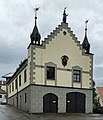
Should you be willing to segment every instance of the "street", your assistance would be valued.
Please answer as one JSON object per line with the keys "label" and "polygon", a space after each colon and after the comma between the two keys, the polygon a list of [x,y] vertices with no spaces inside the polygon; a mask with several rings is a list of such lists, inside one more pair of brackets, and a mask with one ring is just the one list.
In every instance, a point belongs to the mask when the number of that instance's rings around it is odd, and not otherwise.
{"label": "street", "polygon": [[47,114],[31,114],[31,115],[15,108],[13,107],[8,106],[4,105],[0,105],[0,120],[103,120],[103,115],[99,114],[49,114],[51,113]]}

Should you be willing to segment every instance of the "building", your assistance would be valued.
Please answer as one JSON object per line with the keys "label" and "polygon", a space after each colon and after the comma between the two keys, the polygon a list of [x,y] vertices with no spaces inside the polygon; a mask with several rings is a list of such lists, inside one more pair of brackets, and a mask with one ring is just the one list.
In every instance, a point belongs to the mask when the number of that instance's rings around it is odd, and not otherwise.
{"label": "building", "polygon": [[103,87],[96,87],[96,93],[98,94],[97,97],[98,95],[100,105],[103,106]]}
{"label": "building", "polygon": [[[28,47],[28,57],[20,64],[18,69],[15,72],[11,78],[7,81],[8,99],[8,104],[19,108],[30,113],[48,113],[46,112],[53,113],[92,113],[92,95],[93,89],[92,91],[93,71],[93,55],[90,51],[90,45],[87,36],[87,22],[86,20],[85,27],[85,36],[82,44],[78,41],[70,27],[68,27],[68,24],[66,20],[67,16],[65,8],[63,14],[63,19],[60,25],[59,25],[42,42],[42,44],[40,40],[41,36],[38,29],[37,24],[37,14],[35,14],[35,25],[32,33],[30,36],[31,42]],[[36,8],[34,13],[37,13],[38,8]]]}
{"label": "building", "polygon": [[6,82],[7,81],[12,77],[13,73],[10,73],[3,75],[2,78],[6,78],[6,80],[6,81],[5,81],[0,82],[5,85],[2,85],[4,92],[5,90],[6,95],[4,96],[6,96],[4,102],[6,101],[7,104],[8,102],[8,88],[6,84]]}
{"label": "building", "polygon": [[0,80],[0,104],[6,104],[6,81],[4,80]]}

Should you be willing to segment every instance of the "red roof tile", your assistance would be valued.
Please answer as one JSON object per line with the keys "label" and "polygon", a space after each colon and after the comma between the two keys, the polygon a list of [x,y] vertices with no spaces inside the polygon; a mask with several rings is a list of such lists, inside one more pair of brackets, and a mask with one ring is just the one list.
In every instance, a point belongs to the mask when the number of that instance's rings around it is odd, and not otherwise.
{"label": "red roof tile", "polygon": [[98,91],[102,101],[103,101],[103,87],[96,87],[97,91]]}

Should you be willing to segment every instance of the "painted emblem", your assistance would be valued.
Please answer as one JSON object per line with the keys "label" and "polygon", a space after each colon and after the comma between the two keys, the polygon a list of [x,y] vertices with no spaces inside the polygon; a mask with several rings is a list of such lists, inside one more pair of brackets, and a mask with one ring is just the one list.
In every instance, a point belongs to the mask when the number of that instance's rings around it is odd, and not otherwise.
{"label": "painted emblem", "polygon": [[65,67],[67,64],[68,58],[69,60],[68,56],[64,55],[61,57],[62,61],[62,65]]}

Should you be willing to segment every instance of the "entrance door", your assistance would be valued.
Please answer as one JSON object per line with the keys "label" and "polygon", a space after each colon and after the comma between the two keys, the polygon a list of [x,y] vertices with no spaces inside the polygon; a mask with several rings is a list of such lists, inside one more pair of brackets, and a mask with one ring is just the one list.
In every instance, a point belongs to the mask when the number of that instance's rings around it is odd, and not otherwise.
{"label": "entrance door", "polygon": [[58,111],[58,98],[55,94],[49,93],[45,95],[44,94],[43,101],[43,112],[46,113],[57,113]]}
{"label": "entrance door", "polygon": [[80,93],[76,92],[71,92],[73,93],[67,93],[66,100],[66,112],[71,113],[85,113],[85,94]]}

